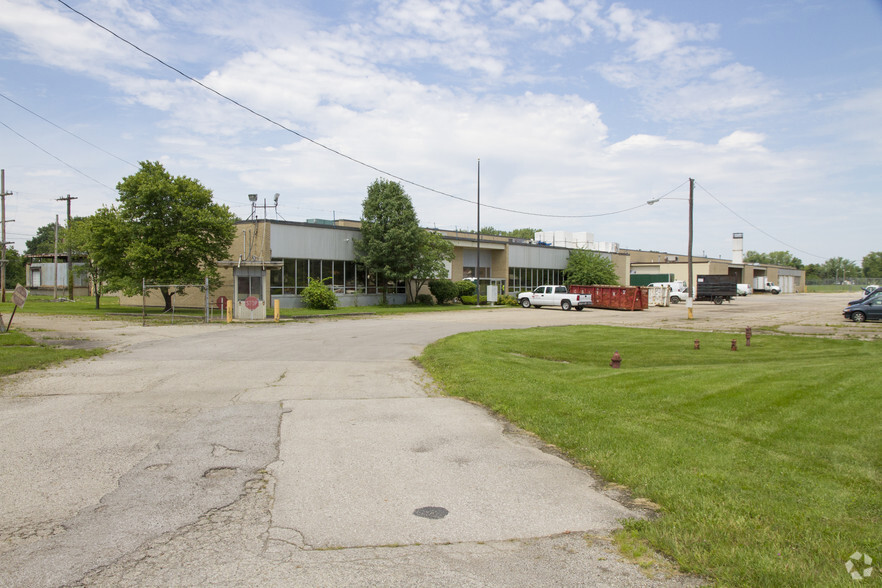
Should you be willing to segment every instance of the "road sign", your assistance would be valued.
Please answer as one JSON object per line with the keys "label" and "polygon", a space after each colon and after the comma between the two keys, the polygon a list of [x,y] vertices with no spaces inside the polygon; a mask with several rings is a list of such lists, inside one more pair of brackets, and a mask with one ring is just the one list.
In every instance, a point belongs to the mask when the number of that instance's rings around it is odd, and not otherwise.
{"label": "road sign", "polygon": [[23,286],[21,284],[17,284],[13,293],[13,302],[18,308],[22,308],[24,305],[29,293],[27,289]]}
{"label": "road sign", "polygon": [[246,307],[250,310],[255,310],[259,306],[259,302],[258,298],[253,296],[248,296],[244,302]]}
{"label": "road sign", "polygon": [[227,297],[223,296],[219,296],[217,299],[216,303],[217,307],[221,310],[224,310],[226,307]]}

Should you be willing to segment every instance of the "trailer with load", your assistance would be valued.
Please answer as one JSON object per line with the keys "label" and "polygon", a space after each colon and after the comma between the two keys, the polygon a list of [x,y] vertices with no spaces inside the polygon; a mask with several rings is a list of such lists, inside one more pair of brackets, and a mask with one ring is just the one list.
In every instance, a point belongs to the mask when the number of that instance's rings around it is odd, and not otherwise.
{"label": "trailer with load", "polygon": [[715,304],[721,304],[725,301],[730,301],[738,295],[737,284],[729,275],[698,275],[697,280],[696,301],[711,301]]}

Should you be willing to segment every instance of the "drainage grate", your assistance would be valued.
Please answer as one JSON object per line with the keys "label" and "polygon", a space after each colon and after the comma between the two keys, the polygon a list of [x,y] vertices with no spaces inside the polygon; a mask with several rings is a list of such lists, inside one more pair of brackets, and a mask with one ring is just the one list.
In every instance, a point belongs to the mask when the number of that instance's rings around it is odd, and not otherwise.
{"label": "drainage grate", "polygon": [[450,512],[443,507],[429,506],[418,508],[412,512],[414,515],[420,517],[430,519],[442,519]]}

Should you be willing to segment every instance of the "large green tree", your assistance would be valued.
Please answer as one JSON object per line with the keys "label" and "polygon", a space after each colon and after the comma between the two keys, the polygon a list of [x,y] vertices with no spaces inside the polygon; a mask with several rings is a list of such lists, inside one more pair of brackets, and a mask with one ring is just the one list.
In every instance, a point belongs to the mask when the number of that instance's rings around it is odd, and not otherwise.
{"label": "large green tree", "polygon": [[377,178],[367,189],[367,195],[362,204],[361,237],[354,244],[357,261],[373,272],[382,276],[383,281],[392,280],[397,281],[410,279],[414,272],[414,259],[423,242],[425,231],[419,227],[417,217],[410,198],[399,183]]}
{"label": "large green tree", "polygon": [[103,273],[109,289],[119,289],[130,295],[141,291],[142,282],[164,285],[161,289],[167,311],[171,309],[171,297],[176,289],[168,286],[179,284],[201,284],[207,276],[212,286],[220,285],[216,262],[229,256],[229,249],[235,236],[234,217],[227,206],[213,203],[211,191],[196,180],[183,176],[171,176],[159,162],[142,162],[138,172],[123,179],[117,186],[119,197],[116,206],[102,208],[92,217],[91,257]]}
{"label": "large green tree", "polygon": [[618,281],[614,263],[610,258],[595,252],[584,250],[571,250],[568,260],[567,267],[564,271],[564,280],[566,285],[617,285]]}
{"label": "large green tree", "polygon": [[414,257],[411,279],[407,281],[407,293],[409,301],[414,301],[421,288],[430,280],[447,276],[447,269],[445,263],[454,260],[454,246],[437,233],[424,230]]}
{"label": "large green tree", "polygon": [[870,252],[862,258],[862,267],[865,278],[878,278],[882,277],[882,252]]}

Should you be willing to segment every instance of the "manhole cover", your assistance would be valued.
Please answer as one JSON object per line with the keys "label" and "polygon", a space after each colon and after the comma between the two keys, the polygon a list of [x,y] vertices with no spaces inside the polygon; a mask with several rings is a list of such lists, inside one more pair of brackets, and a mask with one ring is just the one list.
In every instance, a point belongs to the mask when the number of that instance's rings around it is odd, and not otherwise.
{"label": "manhole cover", "polygon": [[442,507],[430,506],[428,507],[421,507],[413,511],[413,514],[420,517],[430,519],[443,519],[449,512],[448,510]]}

